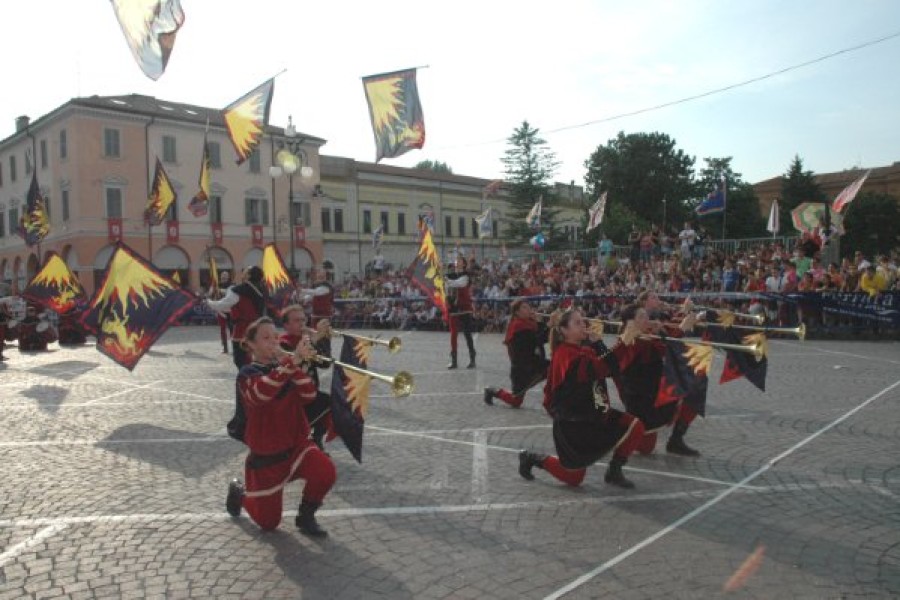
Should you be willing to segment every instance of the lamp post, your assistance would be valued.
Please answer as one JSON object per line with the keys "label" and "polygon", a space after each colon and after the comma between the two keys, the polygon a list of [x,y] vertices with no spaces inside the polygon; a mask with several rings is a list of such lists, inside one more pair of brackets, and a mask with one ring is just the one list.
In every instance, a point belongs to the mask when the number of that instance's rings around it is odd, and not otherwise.
{"label": "lamp post", "polygon": [[[288,207],[289,215],[290,240],[291,244],[290,253],[290,265],[292,276],[295,275],[296,268],[294,251],[295,245],[295,232],[296,218],[294,214],[293,189],[293,176],[299,169],[302,179],[310,179],[314,173],[308,162],[308,158],[302,146],[304,139],[296,139],[296,130],[292,122],[293,117],[289,116],[287,125],[284,130],[286,139],[277,141],[277,145],[279,149],[275,156],[276,165],[271,166],[269,172],[273,180],[284,174],[288,175],[289,187]],[[273,223],[274,221],[274,200],[273,202]]]}

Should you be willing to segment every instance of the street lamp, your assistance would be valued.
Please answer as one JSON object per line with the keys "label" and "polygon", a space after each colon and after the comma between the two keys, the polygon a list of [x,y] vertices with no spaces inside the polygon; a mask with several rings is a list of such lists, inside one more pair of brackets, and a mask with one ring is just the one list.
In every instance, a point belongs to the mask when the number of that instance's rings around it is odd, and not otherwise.
{"label": "street lamp", "polygon": [[[292,116],[288,116],[288,124],[284,130],[286,139],[277,141],[277,145],[279,149],[275,156],[276,165],[270,167],[269,172],[273,180],[284,174],[288,175],[289,185],[289,195],[290,235],[291,239],[290,258],[292,276],[296,269],[294,252],[295,242],[295,227],[297,219],[294,215],[293,188],[293,175],[299,170],[302,179],[309,179],[313,177],[314,172],[309,163],[307,153],[302,147],[304,139],[296,139],[296,130],[292,122]],[[274,200],[273,202],[273,222],[274,220]]]}

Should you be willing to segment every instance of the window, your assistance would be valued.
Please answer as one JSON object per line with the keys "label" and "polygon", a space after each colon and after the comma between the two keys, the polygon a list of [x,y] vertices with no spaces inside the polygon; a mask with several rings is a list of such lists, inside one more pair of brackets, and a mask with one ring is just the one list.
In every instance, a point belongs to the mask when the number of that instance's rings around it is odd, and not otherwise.
{"label": "window", "polygon": [[69,206],[69,190],[63,189],[61,192],[62,218],[64,222],[68,221],[70,217]]}
{"label": "window", "polygon": [[18,208],[10,208],[8,212],[8,221],[9,225],[8,229],[11,235],[18,231],[19,223],[19,219]]}
{"label": "window", "polygon": [[291,220],[294,225],[298,225],[309,226],[311,223],[311,205],[307,202],[293,202],[291,205]]}
{"label": "window", "polygon": [[43,169],[47,168],[48,164],[48,159],[47,142],[45,138],[40,141],[40,154],[41,168]]}
{"label": "window", "polygon": [[48,222],[52,221],[51,220],[51,199],[49,195],[45,195],[43,198],[44,204],[44,208]]}
{"label": "window", "polygon": [[121,188],[110,187],[105,189],[106,201],[106,214],[107,218],[122,218],[122,192]]}
{"label": "window", "polygon": [[9,158],[9,164],[10,178],[13,183],[17,180],[17,170],[16,157],[12,155]]}
{"label": "window", "polygon": [[216,224],[218,223],[222,223],[222,197],[218,195],[212,195],[209,200],[209,213],[210,223]]}
{"label": "window", "polygon": [[[5,217],[6,215],[2,212],[0,212],[0,238],[5,237],[5,233],[6,225]],[[0,277],[2,277],[3,273],[0,273]]]}
{"label": "window", "polygon": [[67,159],[67,134],[65,129],[61,129],[59,133],[59,155],[60,159]]}
{"label": "window", "polygon": [[466,217],[459,217],[458,220],[459,230],[458,228],[459,233],[459,237],[465,238],[466,232]]}
{"label": "window", "polygon": [[265,199],[257,198],[245,198],[245,223],[248,225],[268,225],[268,204]]}
{"label": "window", "polygon": [[334,231],[338,233],[343,233],[344,229],[343,220],[343,208],[334,208]]}
{"label": "window", "polygon": [[372,217],[371,210],[365,209],[363,212],[363,233],[370,234],[372,233]]}
{"label": "window", "polygon": [[498,238],[499,228],[499,224],[498,220],[494,219],[492,221],[492,237],[494,238]]}
{"label": "window", "polygon": [[30,175],[33,169],[31,153],[27,152],[25,154],[25,174]]}
{"label": "window", "polygon": [[2,163],[0,163],[0,187],[2,187],[3,183],[3,176]]}
{"label": "window", "polygon": [[331,214],[330,209],[326,208],[321,208],[322,232],[331,232]]}
{"label": "window", "polygon": [[397,233],[400,235],[405,235],[406,233],[405,213],[400,212],[397,216],[398,218],[398,229]]}
{"label": "window", "polygon": [[383,234],[387,235],[389,232],[389,211],[380,211],[380,223],[383,228]]}
{"label": "window", "polygon": [[208,142],[209,155],[211,168],[219,169],[222,167],[221,162],[221,145],[217,142]]}
{"label": "window", "polygon": [[449,216],[444,216],[444,235],[448,237],[452,237],[452,218]]}
{"label": "window", "polygon": [[471,225],[472,237],[474,238],[479,238],[478,223],[473,219],[470,220]]}
{"label": "window", "polygon": [[260,173],[260,155],[257,147],[249,157],[248,161],[249,163],[249,171],[252,173]]}
{"label": "window", "polygon": [[173,136],[165,135],[162,137],[163,149],[163,154],[162,161],[168,163],[173,163],[177,162],[176,143],[176,138]]}
{"label": "window", "polygon": [[104,128],[104,157],[115,158],[120,157],[120,132],[116,129]]}
{"label": "window", "polygon": [[178,221],[177,199],[173,199],[166,212],[164,216],[164,222],[173,221]]}

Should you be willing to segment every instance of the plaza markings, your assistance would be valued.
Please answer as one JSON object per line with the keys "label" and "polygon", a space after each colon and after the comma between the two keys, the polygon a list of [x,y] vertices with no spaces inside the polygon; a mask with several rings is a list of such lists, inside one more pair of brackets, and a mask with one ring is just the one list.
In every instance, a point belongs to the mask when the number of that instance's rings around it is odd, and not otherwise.
{"label": "plaza markings", "polygon": [[626,559],[703,513],[770,469],[788,456],[846,420],[885,394],[900,386],[899,379],[844,414],[769,460],[761,467],[740,481],[730,486],[711,499],[647,538],[564,586],[545,597],[545,600],[554,600],[560,598],[614,567]]}
{"label": "plaza markings", "polygon": [[9,562],[13,560],[19,555],[48,538],[67,527],[65,523],[58,522],[50,525],[41,530],[33,536],[21,542],[10,547],[0,554],[0,569]]}

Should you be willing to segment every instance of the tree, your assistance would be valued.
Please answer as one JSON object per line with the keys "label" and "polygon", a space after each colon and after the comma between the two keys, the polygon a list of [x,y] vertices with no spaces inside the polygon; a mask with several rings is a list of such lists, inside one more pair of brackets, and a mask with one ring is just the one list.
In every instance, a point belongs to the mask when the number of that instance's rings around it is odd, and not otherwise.
{"label": "tree", "polygon": [[[622,205],[628,211],[617,211],[621,216],[634,215],[639,226],[644,226],[648,223],[667,225],[680,224],[688,214],[687,202],[695,196],[695,186],[692,179],[694,158],[677,149],[675,140],[662,132],[626,134],[620,131],[617,137],[608,141],[606,145],[600,145],[585,163],[588,172],[585,178],[589,203],[594,203],[602,192],[607,191],[607,210],[611,217],[615,205]],[[595,229],[588,237],[593,244],[600,234]],[[611,237],[618,244],[626,240]],[[630,222],[624,231],[630,230]],[[618,231],[620,226],[613,227]]]}
{"label": "tree", "polygon": [[826,197],[816,182],[812,171],[804,171],[802,159],[796,155],[782,181],[782,193],[779,206],[781,224],[791,224],[791,211],[804,202],[827,202]]}
{"label": "tree", "polygon": [[454,174],[452,169],[446,162],[427,160],[422,160],[413,167],[419,169],[430,170],[439,173]]}
{"label": "tree", "polygon": [[505,236],[513,243],[526,243],[538,232],[530,228],[526,222],[526,217],[538,200],[543,199],[540,230],[547,240],[545,249],[551,250],[556,246],[565,246],[566,238],[558,234],[553,222],[559,211],[552,208],[557,199],[551,190],[552,177],[558,165],[553,152],[549,149],[545,140],[540,137],[538,128],[532,128],[526,119],[507,140],[509,145],[502,160],[505,166],[505,185],[510,191],[510,220],[506,224]]}
{"label": "tree", "polygon": [[900,221],[900,200],[896,197],[886,193],[867,192],[860,195],[844,209],[845,217],[843,225],[845,233],[840,239],[841,256],[849,256],[858,250],[871,260],[878,254],[885,254],[900,246],[900,229],[897,225]]}
{"label": "tree", "polygon": [[[696,201],[697,206],[717,184],[724,175],[726,184],[725,238],[740,238],[767,236],[766,226],[767,222],[760,213],[759,202],[751,185],[742,180],[742,174],[733,171],[731,165],[732,157],[708,157],[704,159],[706,166],[699,171],[697,181],[697,194],[701,200]],[[723,215],[720,213],[692,219],[700,224],[714,237],[721,237],[723,229]]]}

